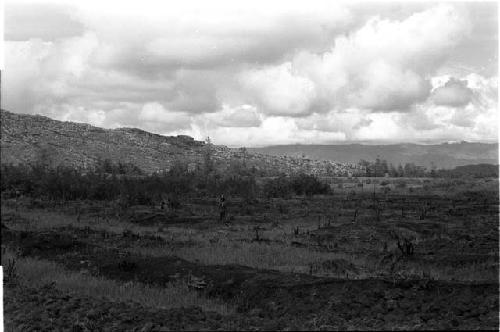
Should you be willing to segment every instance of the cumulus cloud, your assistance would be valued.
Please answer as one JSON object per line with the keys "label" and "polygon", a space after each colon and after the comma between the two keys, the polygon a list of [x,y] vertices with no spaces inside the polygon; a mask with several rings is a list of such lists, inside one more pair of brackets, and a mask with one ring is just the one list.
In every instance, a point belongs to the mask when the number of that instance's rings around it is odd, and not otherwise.
{"label": "cumulus cloud", "polygon": [[[491,36],[481,39],[471,34],[478,23],[471,4],[420,4],[399,10],[397,5],[390,4],[365,7],[315,0],[309,3],[293,1],[285,6],[262,1],[243,5],[232,1],[211,3],[189,0],[174,6],[160,6],[152,0],[113,3],[94,1],[70,3],[61,0],[35,5],[28,0],[12,2],[6,6],[5,70],[3,74],[2,107],[16,112],[44,114],[57,119],[85,122],[110,128],[123,126],[136,127],[162,134],[189,134],[201,139],[209,135],[218,143],[234,145],[250,145],[369,140],[373,141],[445,139],[490,139],[496,137],[497,123],[487,119],[497,117],[497,72],[484,75],[484,70],[475,66],[481,57],[489,62],[496,54],[479,54],[469,63],[455,63],[461,59],[456,53],[471,45],[496,40],[497,30],[483,30],[493,25],[482,25],[481,35],[489,32]],[[489,13],[482,10],[481,20]]]}
{"label": "cumulus cloud", "polygon": [[360,123],[371,122],[370,113],[366,111],[358,109],[345,109],[347,110],[339,111],[333,110],[326,113],[314,113],[308,116],[296,120],[298,127],[305,130],[318,130],[328,132],[344,133],[347,139],[351,139],[355,128],[360,126]]}
{"label": "cumulus cloud", "polygon": [[423,78],[411,70],[407,70],[401,69],[383,62],[371,64],[367,69],[366,76],[363,77],[363,87],[349,95],[349,100],[352,105],[374,110],[391,111],[396,110],[403,111],[407,110],[410,106],[427,98],[430,88],[430,84]]}
{"label": "cumulus cloud", "polygon": [[257,86],[258,98],[264,101],[263,105],[270,114],[280,114],[303,115],[319,111],[327,111],[332,108],[358,107],[378,111],[407,111],[411,105],[425,100],[430,93],[431,85],[426,77],[444,61],[450,48],[458,44],[469,32],[469,19],[465,12],[448,5],[440,5],[401,20],[392,20],[375,17],[350,35],[337,37],[330,50],[319,54],[308,51],[298,52],[291,61],[277,66],[258,70],[246,77],[246,85]]}
{"label": "cumulus cloud", "polygon": [[310,108],[316,96],[315,87],[312,81],[293,72],[292,64],[289,61],[279,66],[244,72],[241,76],[242,85],[248,92],[250,98],[255,99],[268,114],[281,115],[299,115],[310,112]]}
{"label": "cumulus cloud", "polygon": [[471,101],[473,93],[471,89],[467,87],[467,80],[459,80],[454,78],[450,78],[443,86],[438,88],[433,91],[432,98],[435,104],[439,105],[458,106],[462,106],[467,104]]}
{"label": "cumulus cloud", "polygon": [[184,123],[189,123],[189,118],[185,113],[177,112],[173,112],[166,109],[160,104],[156,102],[152,102],[144,105],[141,110],[139,115],[139,119],[150,122],[159,122],[167,124],[173,124],[178,125]]}
{"label": "cumulus cloud", "polygon": [[336,142],[345,140],[345,134],[341,132],[329,132],[313,129],[306,130],[299,128],[295,119],[288,117],[276,116],[272,116],[264,119],[259,127],[254,127],[234,128],[228,127],[217,127],[207,130],[194,124],[191,129],[183,132],[182,133],[199,137],[199,133],[206,133],[218,144],[222,143],[231,146],[260,146],[276,144],[284,144],[303,143],[308,144],[319,143]]}
{"label": "cumulus cloud", "polygon": [[58,120],[75,122],[88,123],[95,126],[103,126],[106,118],[106,114],[103,110],[97,109],[89,109],[82,106],[75,107],[74,105],[66,104],[59,104],[54,108],[50,110],[52,116]]}
{"label": "cumulus cloud", "polygon": [[397,122],[399,126],[407,130],[406,135],[415,140],[470,140],[474,141],[481,140],[494,141],[498,139],[497,81],[496,77],[487,78],[476,74],[470,74],[460,78],[436,77],[432,79],[436,91],[445,86],[446,82],[459,82],[461,89],[467,81],[470,97],[466,104],[453,104],[437,105],[432,97],[424,103],[417,105],[412,112],[405,114],[400,114]]}
{"label": "cumulus cloud", "polygon": [[[172,6],[160,6],[153,1],[124,1],[115,6],[111,6],[106,2],[94,2],[90,5],[79,5],[78,15],[85,24],[98,32],[100,37],[109,44],[107,55],[101,59],[111,65],[120,66],[121,69],[133,71],[139,75],[150,70],[168,72],[174,67],[204,68],[244,62],[250,63],[280,60],[284,55],[295,48],[309,47],[315,49],[322,49],[327,45],[328,37],[349,25],[352,20],[351,12],[344,6],[327,1],[319,0],[312,6],[303,6],[300,1],[290,1],[287,6],[261,1],[244,4],[232,1],[216,1],[209,4],[202,1],[184,1]],[[133,26],[134,30],[127,34],[123,34],[123,26]]]}
{"label": "cumulus cloud", "polygon": [[231,107],[225,104],[221,110],[217,112],[209,114],[204,114],[196,118],[197,122],[207,127],[218,127],[216,126],[225,127],[257,127],[263,122],[255,106],[249,105],[242,105],[235,107]]}

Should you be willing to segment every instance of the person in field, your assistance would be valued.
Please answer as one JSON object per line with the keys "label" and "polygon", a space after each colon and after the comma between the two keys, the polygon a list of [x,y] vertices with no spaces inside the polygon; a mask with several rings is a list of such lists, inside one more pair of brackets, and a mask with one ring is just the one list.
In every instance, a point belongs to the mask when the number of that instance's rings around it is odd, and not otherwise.
{"label": "person in field", "polygon": [[219,208],[220,216],[219,221],[221,222],[225,221],[226,213],[226,204],[225,199],[223,194],[222,193],[219,199]]}

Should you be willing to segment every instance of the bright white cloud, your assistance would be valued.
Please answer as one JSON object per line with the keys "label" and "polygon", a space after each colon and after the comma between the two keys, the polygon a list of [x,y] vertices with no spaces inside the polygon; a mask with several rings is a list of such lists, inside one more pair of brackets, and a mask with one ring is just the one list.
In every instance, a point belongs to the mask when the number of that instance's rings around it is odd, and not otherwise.
{"label": "bright white cloud", "polygon": [[330,105],[351,106],[383,111],[404,110],[415,103],[425,100],[430,90],[430,85],[427,81],[427,77],[445,59],[450,47],[455,45],[468,34],[470,24],[466,14],[448,5],[441,5],[411,16],[401,21],[382,19],[377,17],[369,20],[363,27],[349,36],[337,38],[331,50],[319,56],[305,53],[295,58],[298,65],[317,85]]}
{"label": "bright white cloud", "polygon": [[424,101],[430,93],[431,85],[427,78],[446,58],[450,48],[456,45],[469,34],[470,23],[466,13],[452,6],[446,5],[439,5],[423,12],[415,14],[403,20],[391,20],[375,17],[351,35],[336,38],[330,51],[318,54],[307,51],[300,52],[290,61],[274,67],[253,71],[242,78],[245,87],[250,86],[265,110],[270,114],[304,115],[319,111],[326,111],[332,108],[359,107],[376,111],[406,111],[413,104]]}
{"label": "bright white cloud", "polygon": [[310,112],[311,105],[316,96],[315,87],[312,81],[305,77],[301,77],[293,72],[292,64],[289,61],[280,66],[244,72],[241,76],[241,81],[244,88],[253,100],[254,98],[268,114],[283,115],[299,115]]}
{"label": "bright white cloud", "polygon": [[262,121],[256,107],[249,105],[242,105],[235,107],[231,107],[228,105],[224,104],[222,110],[215,113],[209,113],[198,116],[195,121],[200,125],[202,125],[206,128],[219,126],[222,127],[258,127]]}
{"label": "bright white cloud", "polygon": [[148,103],[143,106],[139,114],[139,120],[143,120],[149,122],[158,122],[167,124],[171,124],[173,123],[177,124],[189,122],[189,117],[185,113],[179,112],[173,112],[166,109],[160,104],[156,102],[151,102],[153,103]]}
{"label": "bright white cloud", "polygon": [[85,122],[112,128],[122,126],[137,127],[163,134],[187,133],[200,139],[210,135],[218,144],[249,145],[351,141],[493,140],[497,137],[497,96],[497,72],[484,76],[484,68],[475,68],[480,56],[489,62],[496,54],[477,55],[470,63],[455,63],[460,57],[455,53],[471,45],[496,40],[496,34],[483,38],[473,34],[478,24],[485,28],[472,13],[472,4],[424,4],[400,11],[390,4],[362,9],[358,6],[320,0],[311,2],[293,1],[285,5],[261,1],[256,3],[183,1],[174,7],[150,0],[113,3],[98,1],[75,2],[51,1],[51,5],[37,4],[44,14],[26,14],[31,1],[6,4],[5,70],[3,74],[2,107],[16,112],[44,114],[58,119]]}
{"label": "bright white cloud", "polygon": [[231,127],[216,127],[210,130],[200,129],[197,125],[193,125],[192,129],[182,132],[200,138],[198,133],[203,132],[212,138],[215,143],[220,144],[226,144],[230,146],[259,146],[277,144],[302,143],[310,144],[321,142],[345,141],[345,134],[341,132],[327,132],[313,129],[309,130],[304,130],[298,127],[295,119],[287,117],[273,116],[264,119],[259,127],[254,127],[237,128]]}

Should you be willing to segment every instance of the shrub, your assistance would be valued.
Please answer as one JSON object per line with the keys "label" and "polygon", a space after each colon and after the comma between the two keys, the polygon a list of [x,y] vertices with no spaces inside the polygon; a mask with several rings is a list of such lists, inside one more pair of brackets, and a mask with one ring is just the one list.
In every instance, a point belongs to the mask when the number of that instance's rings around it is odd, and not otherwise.
{"label": "shrub", "polygon": [[301,174],[297,174],[292,180],[292,187],[294,191],[297,195],[306,195],[325,194],[329,194],[329,186],[325,183],[320,181],[315,177],[311,175]]}
{"label": "shrub", "polygon": [[395,183],[396,188],[406,188],[407,184],[406,181],[402,180],[397,180]]}
{"label": "shrub", "polygon": [[264,184],[263,189],[264,195],[267,197],[280,197],[285,198],[290,197],[293,192],[293,190],[289,179],[285,177],[279,177],[274,179],[269,180]]}

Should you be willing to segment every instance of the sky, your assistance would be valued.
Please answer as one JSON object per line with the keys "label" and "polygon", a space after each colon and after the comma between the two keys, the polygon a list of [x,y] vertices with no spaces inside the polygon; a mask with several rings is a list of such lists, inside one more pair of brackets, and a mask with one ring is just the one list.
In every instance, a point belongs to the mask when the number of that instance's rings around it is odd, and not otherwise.
{"label": "sky", "polygon": [[46,1],[4,0],[4,28],[2,86],[2,108],[16,113],[39,114],[60,120],[82,122],[105,128],[134,127],[164,135],[184,134],[202,140],[209,136],[214,143],[232,146],[261,146],[283,144],[401,143],[407,142],[428,144],[455,141],[498,142],[498,10],[496,2],[340,2],[314,0],[292,1],[192,1],[172,2],[145,0],[137,1]]}

